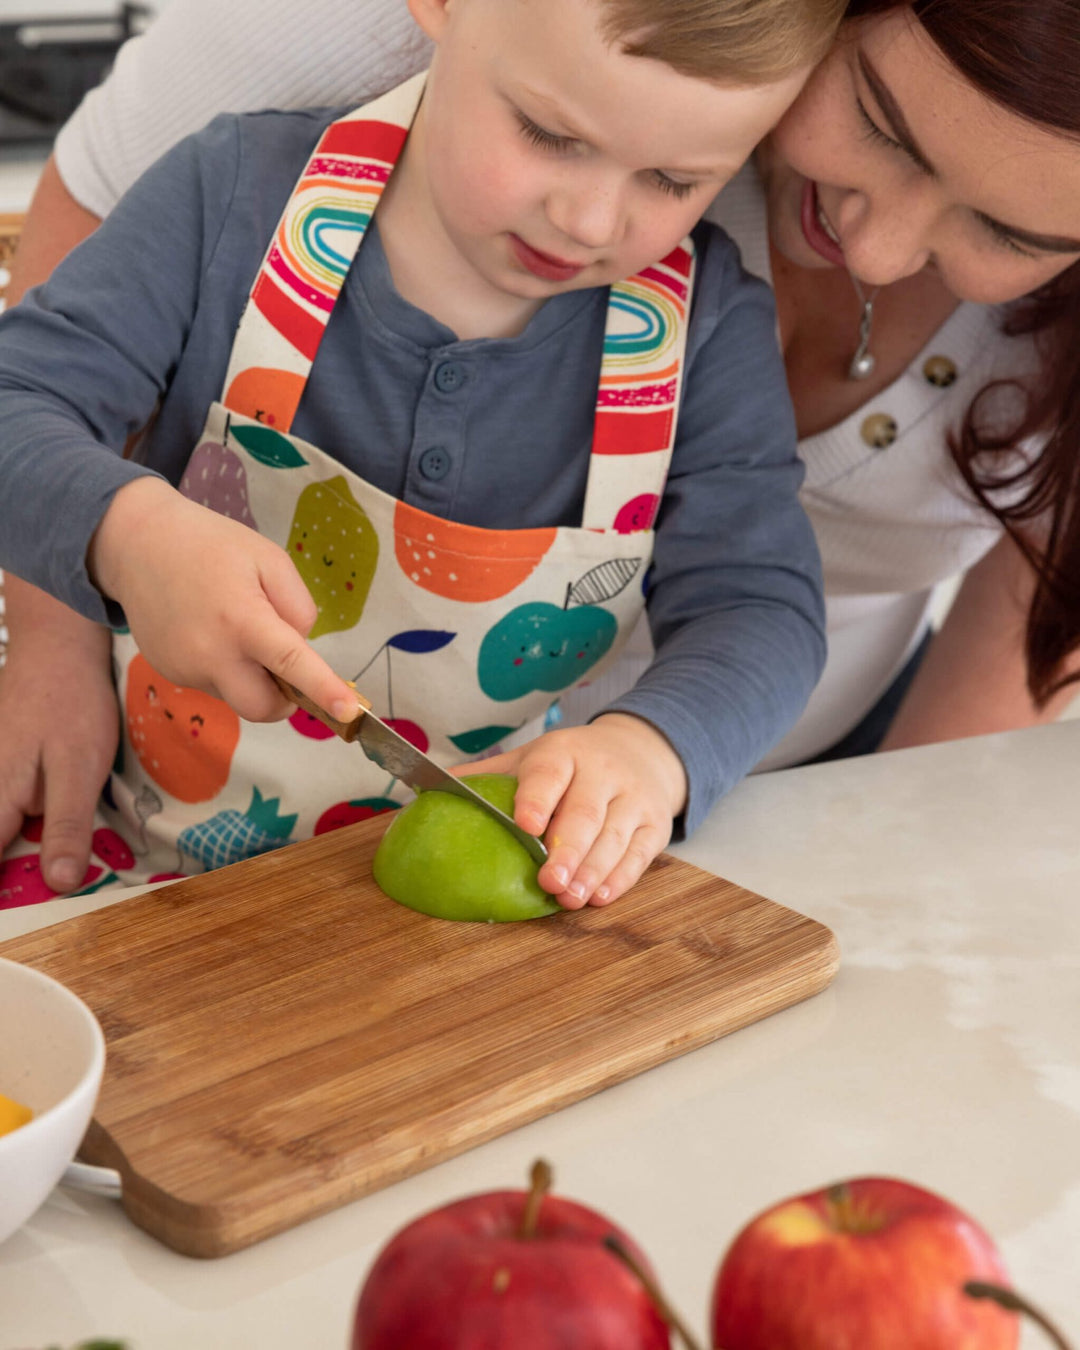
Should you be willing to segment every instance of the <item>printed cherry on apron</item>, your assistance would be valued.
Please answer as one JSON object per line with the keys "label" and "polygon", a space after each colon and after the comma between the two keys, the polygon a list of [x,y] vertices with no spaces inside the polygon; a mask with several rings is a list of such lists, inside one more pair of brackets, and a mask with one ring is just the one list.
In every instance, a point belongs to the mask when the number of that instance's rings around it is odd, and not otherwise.
{"label": "printed cherry on apron", "polygon": [[[558,694],[613,659],[643,610],[643,584],[674,441],[693,265],[692,241],[610,291],[586,497],[580,527],[492,530],[449,522],[391,497],[289,431],[329,318],[420,103],[423,75],[328,127],[291,196],[253,285],[236,337],[220,403],[214,403],[179,486],[184,495],[272,538],[288,551],[319,609],[309,640],[333,668],[372,698],[376,712],[446,765],[485,753],[546,710]],[[103,800],[89,889],[217,868],[408,801],[409,791],[302,711],[277,724],[243,723],[226,704],[201,692],[176,686],[153,669],[127,633],[115,636],[114,653],[123,724],[117,764]],[[0,905],[29,903],[36,854],[0,863]]]}

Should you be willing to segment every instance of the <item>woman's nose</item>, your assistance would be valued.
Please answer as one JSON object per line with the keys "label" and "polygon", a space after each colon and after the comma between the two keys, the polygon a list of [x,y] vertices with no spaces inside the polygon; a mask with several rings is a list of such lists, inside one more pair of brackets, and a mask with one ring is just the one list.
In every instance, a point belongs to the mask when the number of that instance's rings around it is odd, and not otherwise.
{"label": "woman's nose", "polygon": [[551,193],[548,200],[548,217],[560,233],[580,246],[594,250],[611,246],[618,238],[621,226],[622,209],[619,191],[615,186],[598,179],[584,178],[561,185],[558,190]]}
{"label": "woman's nose", "polygon": [[877,193],[850,192],[835,209],[835,226],[849,269],[867,286],[883,286],[919,272],[927,264],[933,251],[931,243],[936,217],[935,206],[928,195],[911,189]]}

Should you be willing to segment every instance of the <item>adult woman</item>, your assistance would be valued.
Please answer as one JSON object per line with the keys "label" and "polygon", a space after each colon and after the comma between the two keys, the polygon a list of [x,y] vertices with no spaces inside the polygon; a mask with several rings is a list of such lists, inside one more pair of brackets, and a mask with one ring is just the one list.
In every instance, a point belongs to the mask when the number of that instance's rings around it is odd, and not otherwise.
{"label": "adult woman", "polygon": [[[804,499],[822,546],[830,605],[830,665],[805,717],[764,766],[1029,724],[1056,715],[1068,655],[1077,643],[1080,602],[1068,580],[1074,550],[1070,333],[1076,329],[1073,266],[1080,252],[1080,93],[1068,71],[1080,68],[1079,0],[853,0],[842,37],[749,171],[723,193],[714,213],[736,238],[751,269],[770,276],[776,290],[782,343],[808,470]],[[10,600],[14,655],[0,687],[0,717],[20,707],[22,745],[0,752],[19,756],[20,774],[1,773],[0,844],[13,834],[25,811],[46,808],[45,875],[62,881],[56,860],[84,858],[87,811],[109,762],[114,711],[104,676],[96,676],[72,720],[69,688],[50,689],[40,674],[52,653],[66,672],[79,657],[88,669],[102,667],[100,639],[16,586]],[[212,38],[237,24],[236,4],[224,16],[197,0],[173,0],[170,8],[58,147],[61,171],[74,182],[74,150],[94,165],[94,120],[120,99],[130,120],[132,72],[152,70],[154,51],[168,63],[150,77],[155,98],[199,123],[221,103],[312,102],[311,71],[324,102],[346,97],[313,54],[317,47],[342,75],[343,33],[321,38],[310,7],[304,12],[305,63],[283,99],[272,98],[286,73],[257,78],[259,63],[243,65],[246,88],[219,78],[217,67],[237,72],[241,54]],[[36,279],[95,217],[67,196],[54,165],[36,204],[16,284]],[[934,583],[967,569],[967,580],[883,740],[881,734],[912,675]],[[270,32],[283,52],[299,48],[273,24],[275,6],[260,0],[256,44]],[[25,709],[51,700],[66,711],[60,737]],[[996,306],[1030,295],[1010,320],[1037,335],[1005,336]],[[1048,437],[1029,476],[1012,446]],[[370,0],[368,20],[387,32],[398,7]],[[1033,375],[1032,399],[994,383]],[[402,68],[380,51],[374,64],[392,81]],[[83,199],[103,210],[100,181]],[[1004,478],[1002,493],[987,493],[986,476]],[[405,50],[404,66],[422,64],[422,51]],[[166,141],[187,128],[182,118],[168,126]],[[183,30],[202,6],[196,37]],[[143,158],[162,145],[140,137]]]}

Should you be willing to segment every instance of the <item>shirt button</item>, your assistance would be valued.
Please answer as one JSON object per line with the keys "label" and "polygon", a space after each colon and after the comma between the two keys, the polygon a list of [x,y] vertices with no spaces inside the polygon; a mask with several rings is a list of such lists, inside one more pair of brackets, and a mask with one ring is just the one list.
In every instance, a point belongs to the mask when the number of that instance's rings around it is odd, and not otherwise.
{"label": "shirt button", "polygon": [[436,388],[443,393],[455,393],[466,383],[467,375],[465,367],[459,363],[453,362],[444,362],[435,367],[434,380]]}
{"label": "shirt button", "polygon": [[883,449],[888,447],[896,440],[898,433],[897,423],[892,417],[884,413],[875,413],[865,418],[860,427],[860,434],[865,443],[872,448]]}
{"label": "shirt button", "polygon": [[947,387],[954,383],[958,374],[956,364],[949,358],[942,355],[931,355],[925,362],[922,369],[926,380],[937,387]]}
{"label": "shirt button", "polygon": [[421,475],[429,480],[436,481],[443,479],[449,471],[451,466],[451,457],[444,447],[434,445],[423,452],[419,459],[419,467]]}

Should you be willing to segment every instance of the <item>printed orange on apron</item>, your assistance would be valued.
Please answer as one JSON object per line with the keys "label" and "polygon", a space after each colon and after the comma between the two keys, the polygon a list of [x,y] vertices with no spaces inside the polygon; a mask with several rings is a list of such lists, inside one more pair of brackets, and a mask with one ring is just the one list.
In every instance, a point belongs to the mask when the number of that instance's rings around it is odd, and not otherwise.
{"label": "printed orange on apron", "polygon": [[[674,444],[694,259],[690,239],[653,267],[611,288],[586,494],[580,527],[492,530],[446,521],[390,496],[289,431],[331,313],[412,123],[425,83],[422,75],[327,128],[291,196],[256,278],[236,336],[220,402],[214,404],[179,485],[185,496],[255,529],[288,551],[318,607],[310,641],[336,671],[357,681],[381,717],[446,765],[484,754],[545,712],[559,694],[612,661],[640,615],[656,517]],[[87,890],[216,868],[394,807],[412,794],[302,711],[277,724],[245,723],[223,701],[169,682],[150,666],[128,633],[113,639],[123,727],[116,768],[104,792]],[[0,908],[49,898],[28,838],[0,866]]]}

